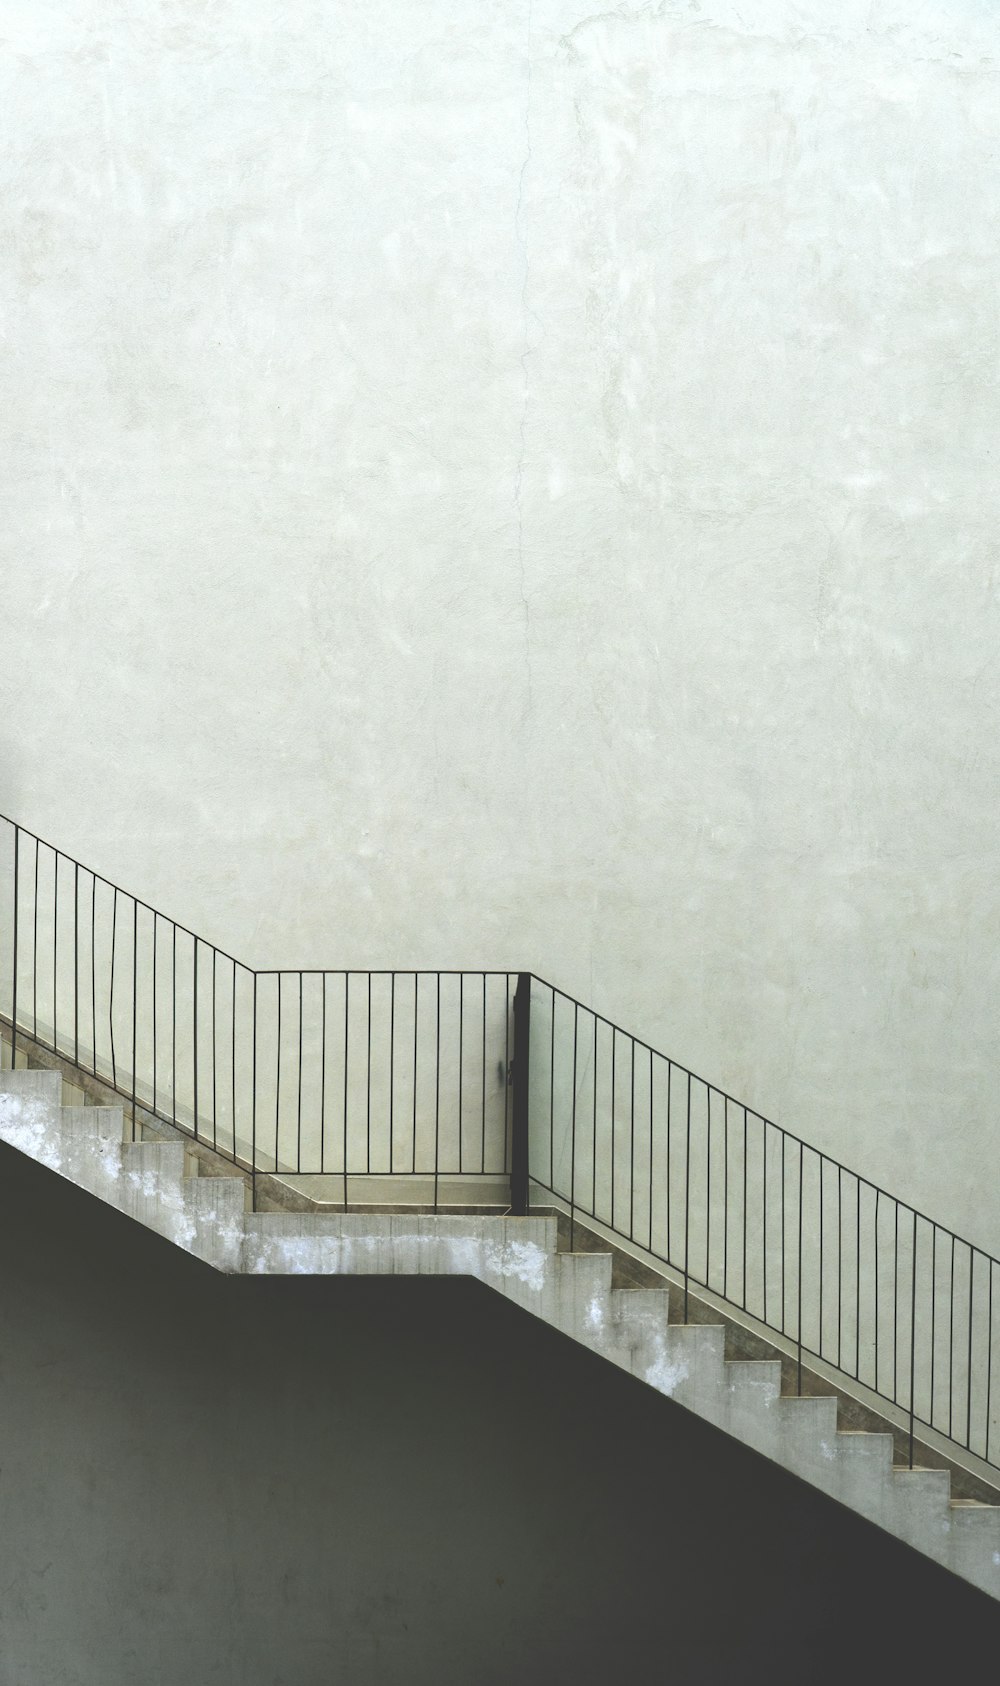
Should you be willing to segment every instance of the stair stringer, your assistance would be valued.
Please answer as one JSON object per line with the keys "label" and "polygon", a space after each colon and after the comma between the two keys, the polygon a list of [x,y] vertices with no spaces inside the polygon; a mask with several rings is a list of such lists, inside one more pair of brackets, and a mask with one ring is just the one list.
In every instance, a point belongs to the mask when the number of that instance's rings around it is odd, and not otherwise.
{"label": "stair stringer", "polygon": [[779,1363],[771,1360],[726,1360],[724,1324],[671,1324],[667,1289],[613,1289],[611,1252],[557,1252],[557,1217],[372,1213],[247,1212],[244,1178],[200,1177],[184,1142],[130,1141],[121,1107],[62,1105],[62,1080],[58,1072],[26,1069],[0,1072],[0,1139],[165,1237],[212,1268],[232,1274],[457,1275],[474,1277],[537,1317],[854,1510],[993,1596],[1000,1599],[1000,1507],[951,1501],[948,1471],[892,1467],[892,1434],[839,1431],[836,1398],[782,1396]]}

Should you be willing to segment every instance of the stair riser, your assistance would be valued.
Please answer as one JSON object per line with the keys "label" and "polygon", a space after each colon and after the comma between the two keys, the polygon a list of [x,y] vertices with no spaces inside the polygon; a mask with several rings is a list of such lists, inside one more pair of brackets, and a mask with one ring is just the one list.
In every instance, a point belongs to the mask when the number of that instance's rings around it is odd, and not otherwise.
{"label": "stair riser", "polygon": [[997,1596],[1000,1585],[1000,1516],[995,1509],[981,1510],[960,1508],[951,1511],[951,1523],[949,1561],[953,1570],[983,1590]]}
{"label": "stair riser", "polygon": [[949,1505],[950,1477],[946,1471],[919,1471],[907,1472],[895,1470],[891,1478],[888,1508],[891,1531],[911,1545],[946,1564],[950,1559],[951,1514]]}
{"label": "stair riser", "polygon": [[632,1348],[632,1371],[639,1379],[711,1422],[720,1423],[725,1411],[724,1332],[721,1326],[705,1325],[669,1325],[652,1333],[644,1333]]}
{"label": "stair riser", "polygon": [[440,1218],[379,1214],[312,1215],[313,1214],[248,1214],[242,1267],[250,1274],[364,1274],[472,1275],[493,1285],[503,1284],[510,1296],[534,1308],[540,1295],[554,1292],[556,1257],[547,1243],[554,1242],[554,1224],[544,1219],[468,1218]]}

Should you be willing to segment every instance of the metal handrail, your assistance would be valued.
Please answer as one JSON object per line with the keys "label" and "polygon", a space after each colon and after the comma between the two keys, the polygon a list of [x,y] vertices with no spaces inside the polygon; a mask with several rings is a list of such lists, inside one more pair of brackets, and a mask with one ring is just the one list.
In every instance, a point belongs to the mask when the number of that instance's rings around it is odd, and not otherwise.
{"label": "metal handrail", "polygon": [[682,1280],[686,1318],[691,1287],[700,1288],[785,1341],[794,1353],[800,1392],[804,1357],[814,1358],[900,1410],[908,1420],[911,1458],[918,1423],[997,1468],[998,1429],[993,1423],[994,1275],[995,1258],[534,973],[484,970],[252,968],[1,814],[0,866],[11,882],[0,903],[0,1013],[20,1032],[130,1100],[133,1136],[140,1111],[170,1124],[250,1172],[255,1205],[259,1174],[329,1179],[346,1207],[382,1178],[423,1185],[428,1206],[499,1202],[517,1214],[544,1200],[576,1222],[586,1219]]}
{"label": "metal handrail", "polygon": [[703,1290],[786,1342],[794,1355],[800,1393],[804,1357],[815,1359],[901,1411],[908,1425],[910,1462],[917,1424],[999,1468],[993,1398],[996,1258],[908,1204],[546,981],[535,977],[533,1015],[536,1033],[531,1122],[531,1180],[560,1204],[571,1222],[586,1218],[657,1264],[668,1266],[683,1283],[685,1320],[692,1286]]}

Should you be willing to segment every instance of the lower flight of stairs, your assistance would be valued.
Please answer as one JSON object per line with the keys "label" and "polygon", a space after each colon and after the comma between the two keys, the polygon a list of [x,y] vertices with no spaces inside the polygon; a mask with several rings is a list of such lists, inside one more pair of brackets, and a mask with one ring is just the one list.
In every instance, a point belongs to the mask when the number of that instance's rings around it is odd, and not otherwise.
{"label": "lower flight of stairs", "polygon": [[905,1541],[990,1594],[1000,1599],[1000,1507],[952,1498],[949,1470],[894,1466],[892,1433],[840,1430],[836,1397],[784,1396],[779,1360],[727,1359],[724,1324],[671,1322],[671,1287],[613,1289],[611,1252],[558,1252],[555,1216],[513,1216],[247,1211],[247,1183],[242,1176],[198,1175],[199,1160],[183,1140],[130,1140],[121,1106],[65,1104],[63,1077],[57,1070],[0,1070],[0,1138],[220,1271],[244,1273],[473,1275],[512,1301]]}

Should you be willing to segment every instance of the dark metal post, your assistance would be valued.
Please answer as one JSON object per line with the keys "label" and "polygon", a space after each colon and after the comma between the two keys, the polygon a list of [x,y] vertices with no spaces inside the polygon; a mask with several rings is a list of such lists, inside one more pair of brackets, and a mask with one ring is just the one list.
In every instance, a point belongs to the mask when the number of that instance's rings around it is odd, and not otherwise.
{"label": "dark metal post", "polygon": [[133,950],[132,1001],[133,1005],[132,1018],[132,1103],[131,1136],[133,1143],[137,1138],[136,1113],[137,1091],[137,995],[138,905],[138,901],[133,898]]}
{"label": "dark metal post", "polygon": [[797,1278],[797,1394],[802,1396],[802,1280],[803,1258],[803,1168],[804,1148],[800,1141],[799,1148],[800,1165],[799,1170],[798,1211],[798,1255]]}
{"label": "dark metal post", "polygon": [[529,1060],[530,1038],[530,996],[531,974],[519,973],[514,999],[513,1102],[510,1181],[511,1213],[517,1216],[528,1215],[529,1151]]}
{"label": "dark metal post", "polygon": [[[251,1101],[252,1108],[251,1139],[251,1188],[252,1198],[251,1211],[256,1214],[257,1206],[256,1175],[257,1173],[256,1158],[257,1110],[257,1012],[258,978],[255,970],[253,978],[252,1035],[252,1078]],[[235,1120],[234,1122],[234,1146],[235,1144]]]}
{"label": "dark metal post", "polygon": [[18,926],[19,904],[19,850],[20,828],[15,824],[14,831],[13,921],[12,999],[11,1040],[11,1070],[16,1069],[17,1003],[18,989]]}
{"label": "dark metal post", "polygon": [[683,1267],[684,1283],[683,1308],[683,1322],[687,1324],[689,1317],[689,1262],[690,1240],[690,1168],[691,1146],[691,1075],[688,1071],[687,1077],[686,1147],[685,1158],[684,1250],[684,1263]]}
{"label": "dark metal post", "polygon": [[[910,1381],[909,1400],[909,1468],[914,1468],[915,1364],[916,1329],[915,1324],[916,1294],[917,1233],[917,1214],[914,1210],[912,1230],[911,1281]],[[971,1398],[971,1375],[970,1373],[969,1386]]]}

